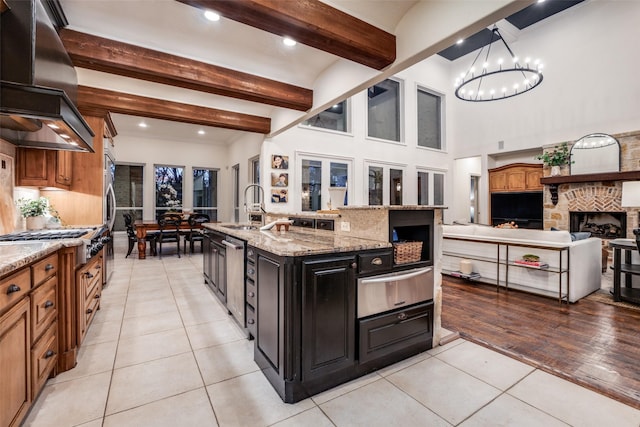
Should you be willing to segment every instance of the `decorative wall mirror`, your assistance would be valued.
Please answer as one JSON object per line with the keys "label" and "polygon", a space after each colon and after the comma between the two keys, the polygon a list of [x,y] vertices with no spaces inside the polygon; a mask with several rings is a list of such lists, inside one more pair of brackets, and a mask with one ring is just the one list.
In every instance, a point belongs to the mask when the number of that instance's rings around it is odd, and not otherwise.
{"label": "decorative wall mirror", "polygon": [[610,135],[598,133],[594,133],[585,136],[576,142],[571,149],[571,175],[602,173],[620,171],[620,145],[618,141]]}

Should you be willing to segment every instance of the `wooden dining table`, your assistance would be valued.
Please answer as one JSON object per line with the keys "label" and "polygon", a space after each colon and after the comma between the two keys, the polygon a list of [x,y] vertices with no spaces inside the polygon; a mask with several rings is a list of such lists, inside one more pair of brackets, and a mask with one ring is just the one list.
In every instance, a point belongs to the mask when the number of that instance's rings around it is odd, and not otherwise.
{"label": "wooden dining table", "polygon": [[[160,229],[160,227],[157,220],[137,220],[133,223],[136,231],[136,235],[138,242],[138,259],[146,259],[146,236],[148,231],[156,231]],[[186,218],[180,223],[179,228],[181,230],[190,230],[191,227]],[[193,228],[202,228],[201,224],[195,224]]]}

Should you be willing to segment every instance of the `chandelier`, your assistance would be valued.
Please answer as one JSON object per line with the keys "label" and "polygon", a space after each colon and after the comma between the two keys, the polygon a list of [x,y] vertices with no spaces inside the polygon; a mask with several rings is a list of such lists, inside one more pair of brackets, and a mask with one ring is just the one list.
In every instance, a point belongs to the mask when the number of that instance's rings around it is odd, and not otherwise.
{"label": "chandelier", "polygon": [[[543,66],[538,59],[532,62],[531,58],[525,58],[523,62],[515,55],[501,35],[498,28],[494,26],[488,43],[480,49],[469,69],[457,78],[455,84],[455,96],[461,100],[473,102],[486,102],[510,98],[527,92],[538,86],[543,81],[541,70]],[[501,57],[490,60],[491,49],[493,42],[501,40],[510,57],[511,65]],[[475,65],[486,50],[484,61],[480,66]]]}

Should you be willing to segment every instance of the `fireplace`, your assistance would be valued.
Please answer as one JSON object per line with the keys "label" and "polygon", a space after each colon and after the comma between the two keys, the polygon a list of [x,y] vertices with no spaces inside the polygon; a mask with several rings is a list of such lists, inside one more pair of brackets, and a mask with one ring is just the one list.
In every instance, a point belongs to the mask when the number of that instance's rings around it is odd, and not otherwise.
{"label": "fireplace", "polygon": [[570,212],[570,232],[591,232],[592,237],[598,237],[604,239],[609,239],[624,238],[626,235],[626,212]]}

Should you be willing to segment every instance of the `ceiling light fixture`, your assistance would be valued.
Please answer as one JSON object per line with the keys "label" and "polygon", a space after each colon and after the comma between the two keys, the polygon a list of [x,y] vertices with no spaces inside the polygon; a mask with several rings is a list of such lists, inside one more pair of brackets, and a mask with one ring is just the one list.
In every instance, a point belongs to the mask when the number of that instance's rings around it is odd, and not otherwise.
{"label": "ceiling light fixture", "polygon": [[[532,63],[530,58],[526,58],[521,65],[519,58],[515,55],[501,35],[498,29],[495,25],[491,31],[491,37],[487,44],[481,48],[467,72],[460,74],[455,83],[455,96],[461,100],[475,102],[484,102],[510,98],[525,93],[538,86],[544,80],[541,71],[543,66],[538,59]],[[502,41],[507,53],[511,58],[511,64],[507,63],[501,58],[490,60],[492,44],[498,40]],[[476,63],[486,49],[483,63],[479,66],[480,70],[476,73]],[[494,65],[498,68],[490,68]]]}
{"label": "ceiling light fixture", "polygon": [[200,135],[204,135],[205,133],[205,131],[203,130],[198,130],[198,134]]}
{"label": "ceiling light fixture", "polygon": [[298,43],[296,41],[289,37],[284,37],[283,40],[283,44],[290,47],[294,46]]}
{"label": "ceiling light fixture", "polygon": [[137,125],[142,128],[147,128],[148,126],[145,122],[141,122]]}
{"label": "ceiling light fixture", "polygon": [[206,10],[204,13],[205,18],[209,20],[214,22],[219,21],[221,17],[220,16],[219,14],[215,12],[210,10]]}

